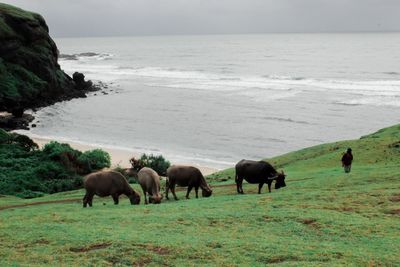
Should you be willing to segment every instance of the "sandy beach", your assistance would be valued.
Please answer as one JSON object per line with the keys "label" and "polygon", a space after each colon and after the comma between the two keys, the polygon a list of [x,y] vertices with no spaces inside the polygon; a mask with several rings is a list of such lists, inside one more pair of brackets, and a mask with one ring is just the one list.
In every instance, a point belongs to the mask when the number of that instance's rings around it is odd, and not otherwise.
{"label": "sandy beach", "polygon": [[[111,157],[111,168],[118,166],[118,165],[124,168],[130,167],[129,159],[134,156],[136,157],[140,157],[140,153],[137,153],[127,150],[105,147],[74,142],[59,140],[55,140],[47,138],[39,137],[31,137],[39,146],[41,148],[46,144],[52,141],[57,141],[61,143],[67,143],[73,148],[82,151],[97,149],[101,149],[109,153]],[[183,162],[171,162],[172,164],[193,166],[199,168],[203,175],[208,175],[218,171],[218,169],[206,166],[201,166],[201,165]]]}

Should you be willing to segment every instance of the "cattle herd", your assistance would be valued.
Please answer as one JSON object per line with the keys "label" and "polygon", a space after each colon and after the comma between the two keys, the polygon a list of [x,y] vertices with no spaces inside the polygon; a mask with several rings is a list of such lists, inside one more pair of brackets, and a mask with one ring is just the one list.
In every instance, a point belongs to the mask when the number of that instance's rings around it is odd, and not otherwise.
{"label": "cattle herd", "polygon": [[[140,203],[140,196],[129,184],[125,176],[118,172],[114,171],[100,171],[87,175],[84,179],[84,186],[86,193],[83,199],[83,207],[92,206],[93,197],[96,195],[101,197],[110,196],[113,198],[115,204],[119,204],[119,196],[123,194],[128,197],[132,205],[136,205]],[[275,180],[275,190],[286,186],[285,181],[285,174],[282,172],[277,172],[274,167],[264,161],[242,160],[235,165],[235,180],[238,194],[243,194],[242,182],[245,180],[249,183],[254,184],[258,184],[259,195],[264,184],[268,185],[269,192],[271,192],[271,184]],[[186,198],[189,199],[189,195],[194,187],[196,198],[198,198],[198,190],[201,189],[203,198],[212,196],[212,190],[199,169],[191,166],[177,166],[175,165],[168,168],[166,175],[166,189],[165,196],[168,201],[170,190],[175,200],[178,200],[175,191],[176,185],[187,188]],[[143,167],[135,174],[144,194],[144,200],[145,204],[151,203],[156,204],[161,203],[163,196],[160,192],[160,176],[152,169],[147,167]]]}

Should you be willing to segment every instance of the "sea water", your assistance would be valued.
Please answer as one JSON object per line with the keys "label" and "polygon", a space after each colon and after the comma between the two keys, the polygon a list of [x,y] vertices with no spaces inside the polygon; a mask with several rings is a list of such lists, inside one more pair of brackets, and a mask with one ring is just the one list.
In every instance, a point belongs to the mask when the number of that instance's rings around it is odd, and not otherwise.
{"label": "sea water", "polygon": [[88,98],[59,103],[36,112],[37,127],[31,129],[30,134],[65,140],[126,149],[138,152],[161,154],[173,161],[201,164],[219,168],[227,167],[242,159],[259,159],[273,156],[309,146],[338,140],[356,138],[400,121],[400,33],[362,33],[356,34],[284,34],[185,36],[164,36],[56,39],[60,54],[60,66],[70,75],[76,71],[83,72],[87,79],[108,83],[107,95],[99,92],[90,94]]}

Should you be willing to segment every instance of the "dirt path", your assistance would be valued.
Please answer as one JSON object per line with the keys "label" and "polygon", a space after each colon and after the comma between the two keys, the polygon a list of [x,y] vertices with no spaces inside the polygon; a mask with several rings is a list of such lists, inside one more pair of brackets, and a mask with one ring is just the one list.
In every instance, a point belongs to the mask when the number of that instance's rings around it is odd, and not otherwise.
{"label": "dirt path", "polygon": [[21,204],[6,206],[0,206],[0,211],[8,209],[19,208],[23,208],[23,207],[40,205],[49,204],[68,203],[76,202],[80,202],[81,200],[81,198],[76,198],[72,199],[66,199],[60,200],[46,201],[36,202]]}
{"label": "dirt path", "polygon": [[[80,202],[83,200],[80,198],[73,198],[69,199],[58,200],[46,201],[34,202],[30,203],[20,204],[5,206],[0,206],[0,211],[8,209],[21,208],[27,207],[30,206],[42,205],[51,204],[60,204],[67,203]],[[237,185],[233,184],[226,184],[224,185],[217,185],[211,186],[214,188],[234,187]],[[290,182],[300,181],[304,180],[313,179],[311,178],[302,178],[304,179],[291,180]],[[187,189],[181,188],[177,188],[176,191],[183,191]]]}

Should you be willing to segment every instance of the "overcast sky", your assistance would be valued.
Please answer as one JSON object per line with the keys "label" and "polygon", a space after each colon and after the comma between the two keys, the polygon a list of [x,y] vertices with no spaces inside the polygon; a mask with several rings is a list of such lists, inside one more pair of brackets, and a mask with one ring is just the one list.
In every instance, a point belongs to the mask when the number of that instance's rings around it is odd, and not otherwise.
{"label": "overcast sky", "polygon": [[400,0],[10,0],[4,2],[37,12],[44,16],[50,28],[51,35],[55,37],[103,36],[154,35],[185,34],[213,34],[291,32],[344,32],[367,31],[400,31]]}

